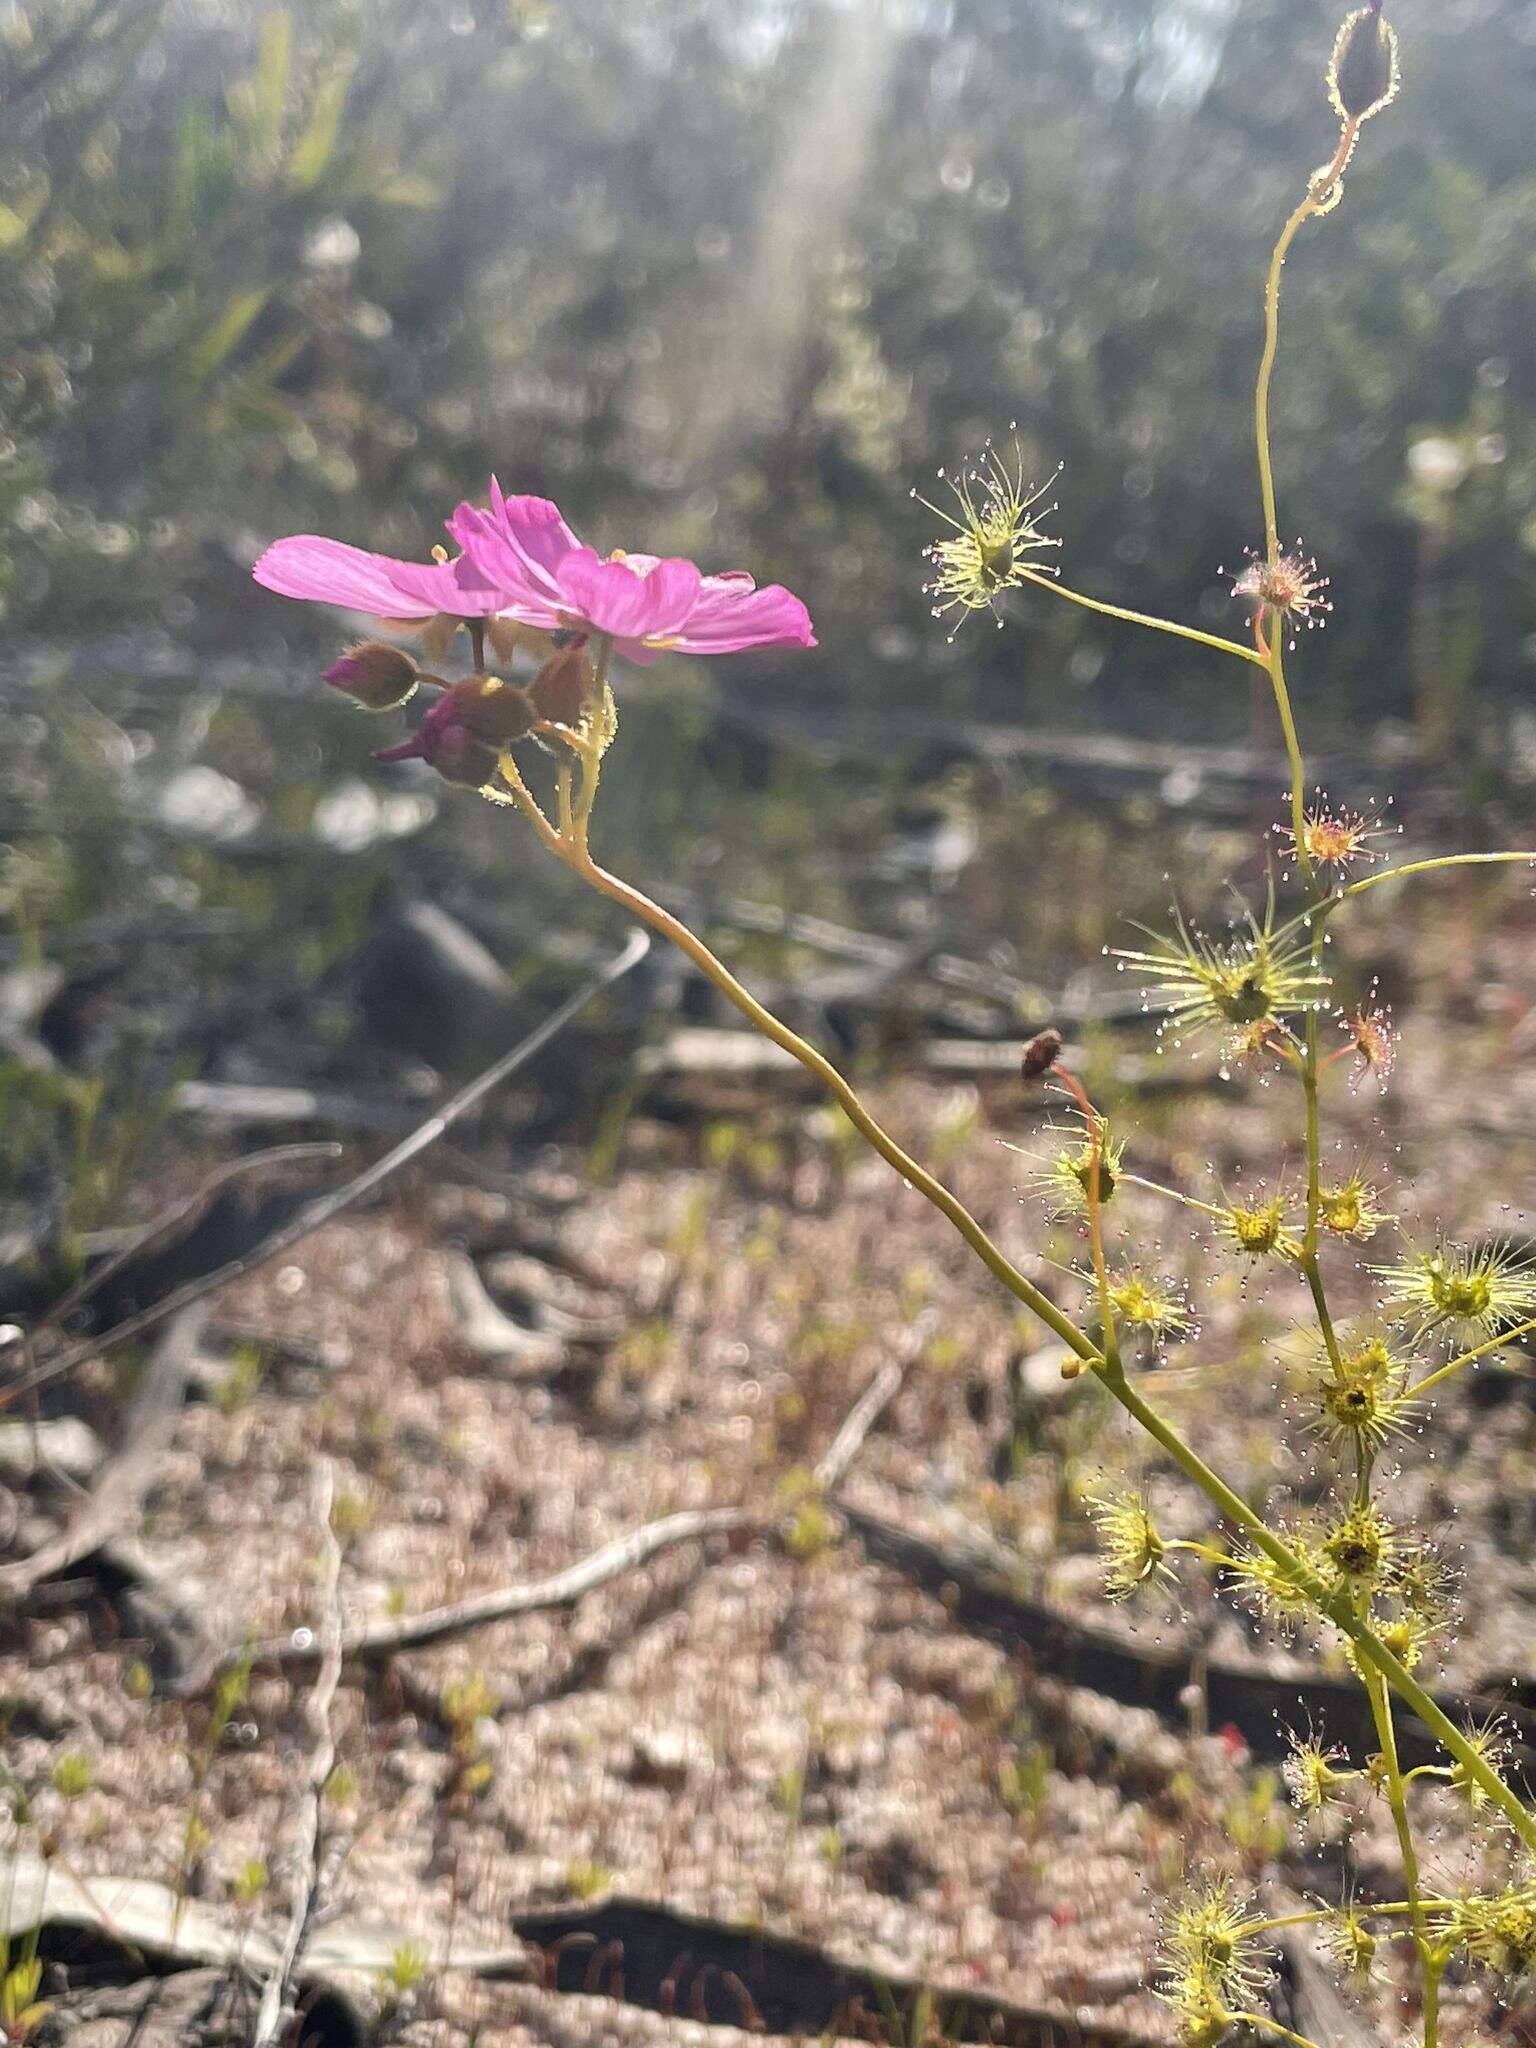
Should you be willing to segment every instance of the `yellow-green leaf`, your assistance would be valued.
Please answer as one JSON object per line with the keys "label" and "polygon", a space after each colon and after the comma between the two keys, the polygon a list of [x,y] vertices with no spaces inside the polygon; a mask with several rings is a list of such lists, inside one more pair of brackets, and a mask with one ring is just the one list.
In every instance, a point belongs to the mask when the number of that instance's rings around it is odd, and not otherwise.
{"label": "yellow-green leaf", "polygon": [[320,82],[307,119],[288,158],[287,179],[290,189],[297,192],[312,189],[319,180],[332,156],[351,83],[353,65],[348,61]]}
{"label": "yellow-green leaf", "polygon": [[233,294],[218,318],[193,346],[189,362],[194,376],[201,380],[211,376],[231,355],[268,302],[272,288],[264,285]]}
{"label": "yellow-green leaf", "polygon": [[370,196],[382,203],[416,209],[428,209],[442,203],[442,187],[424,175],[402,171],[387,177],[371,188]]}
{"label": "yellow-green leaf", "polygon": [[268,149],[277,150],[282,138],[284,115],[293,59],[293,22],[289,8],[280,6],[269,10],[261,22],[256,67],[253,79],[253,120],[257,141]]}

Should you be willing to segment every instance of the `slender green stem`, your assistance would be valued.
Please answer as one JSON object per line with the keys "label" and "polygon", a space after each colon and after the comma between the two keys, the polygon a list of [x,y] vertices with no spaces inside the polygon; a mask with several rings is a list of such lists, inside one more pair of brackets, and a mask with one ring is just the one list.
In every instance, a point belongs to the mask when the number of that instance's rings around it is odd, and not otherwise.
{"label": "slender green stem", "polygon": [[1428,858],[1374,872],[1353,882],[1321,908],[1326,911],[1384,884],[1431,871],[1468,866],[1522,864],[1536,867],[1536,852],[1521,850],[1461,853]]}
{"label": "slender green stem", "polygon": [[1087,1199],[1091,1248],[1100,1306],[1101,1346],[1110,1365],[1119,1366],[1119,1350],[1103,1236],[1102,1170],[1103,1150],[1101,1122],[1082,1084],[1058,1060],[1052,1071],[1072,1096],[1084,1123],[1090,1158]]}
{"label": "slender green stem", "polygon": [[[1536,1853],[1536,1819],[1387,1646],[1205,1462],[1143,1397],[1118,1363],[1112,1362],[1006,1256],[962,1203],[894,1140],[872,1116],[853,1087],[819,1051],[766,1009],[689,928],[652,900],[595,863],[585,848],[566,842],[544,816],[507,755],[500,772],[539,836],[581,879],[677,946],[765,1037],[783,1048],[821,1082],[872,1148],[947,1219],[1005,1289],[1028,1308],[1079,1358],[1089,1365],[1116,1400],[1166,1452],[1220,1513],[1247,1535],[1354,1643],[1361,1658],[1386,1680]],[[593,749],[584,758],[584,774],[595,781],[598,763]]]}
{"label": "slender green stem", "polygon": [[[1267,1933],[1305,1926],[1315,1926],[1333,1918],[1330,1908],[1318,1908],[1271,1918],[1255,1919],[1245,1923],[1242,1931],[1244,1935],[1259,1936]],[[1365,1917],[1385,1917],[1409,1915],[1412,1911],[1412,1901],[1399,1901],[1359,1905],[1356,1909]],[[1455,1902],[1438,1898],[1424,1898],[1422,1904],[1429,1908],[1447,1908]]]}
{"label": "slender green stem", "polygon": [[[1417,1864],[1396,1758],[1386,1686],[1395,1690],[1491,1797],[1529,1847],[1536,1848],[1536,1819],[1495,1771],[1487,1773],[1499,1787],[1496,1793],[1468,1760],[1472,1748],[1392,1651],[1345,1599],[1325,1594],[1320,1606],[1351,1639],[1364,1666],[1372,1703],[1395,1784],[1395,1812],[1413,1901],[1418,1897]],[[1305,198],[1288,219],[1273,250],[1265,286],[1265,340],[1255,388],[1255,436],[1268,558],[1272,564],[1280,552],[1269,422],[1269,393],[1277,351],[1281,271],[1292,239],[1349,160],[1358,123],[1346,122],[1333,164],[1312,183]],[[1291,769],[1291,813],[1296,852],[1312,902],[1305,914],[1314,966],[1320,965],[1328,911],[1339,899],[1385,877],[1375,876],[1328,900],[1305,842],[1305,767],[1284,672],[1283,645],[1284,621],[1272,611],[1268,617],[1267,664]],[[1307,1110],[1308,1210],[1305,1263],[1323,1333],[1337,1356],[1317,1257],[1320,1159],[1318,1120],[1318,1036],[1316,1015],[1308,1015],[1302,1078]],[[1426,1937],[1421,1906],[1414,1915],[1424,1981],[1425,2048],[1435,2048],[1439,1969]],[[1274,1555],[1255,1531],[1255,1541]]]}
{"label": "slender green stem", "polygon": [[1458,1355],[1427,1374],[1407,1390],[1407,1399],[1414,1399],[1424,1394],[1463,1367],[1473,1363],[1490,1352],[1536,1330],[1536,1317],[1520,1323],[1473,1348]]}
{"label": "slender green stem", "polygon": [[1226,1212],[1219,1206],[1199,1199],[1143,1176],[1123,1170],[1118,1177],[1123,1184],[1138,1186],[1215,1219],[1221,1219]]}
{"label": "slender green stem", "polygon": [[1321,894],[1317,872],[1306,842],[1305,823],[1305,767],[1285,674],[1282,641],[1285,621],[1272,613],[1268,621],[1269,637],[1266,665],[1277,707],[1290,771],[1292,828],[1297,858],[1310,894],[1316,900]]}
{"label": "slender green stem", "polygon": [[1338,909],[1359,895],[1388,883],[1439,870],[1474,866],[1522,864],[1536,867],[1536,851],[1508,850],[1492,852],[1454,854],[1429,858],[1374,872],[1320,897],[1279,926],[1272,935],[1272,943],[1277,945],[1304,927],[1319,927]]}
{"label": "slender green stem", "polygon": [[1267,556],[1272,561],[1280,554],[1278,524],[1270,438],[1270,389],[1278,348],[1280,275],[1293,238],[1315,208],[1310,191],[1286,222],[1273,249],[1264,289],[1264,341],[1255,389],[1255,429]]}
{"label": "slender green stem", "polygon": [[1195,1555],[1211,1565],[1235,1572],[1241,1568],[1238,1561],[1214,1546],[1194,1539],[1168,1539],[1163,1546],[1167,1552],[1182,1552]]}
{"label": "slender green stem", "polygon": [[1317,2044],[1305,2036],[1286,2027],[1268,2015],[1244,2011],[1227,2015],[1228,2019],[1234,2023],[1245,2025],[1257,2031],[1270,2034],[1293,2044],[1295,2048],[1319,2048]]}
{"label": "slender green stem", "polygon": [[822,1082],[866,1141],[914,1188],[947,1218],[1002,1285],[1037,1316],[1078,1357],[1095,1368],[1103,1364],[1103,1354],[1067,1316],[1011,1262],[961,1202],[892,1138],[869,1112],[854,1089],[826,1057],[763,1006],[688,927],[649,898],[597,864],[584,849],[567,846],[561,849],[571,869],[598,891],[666,937],[688,957],[765,1037],[792,1055]]}
{"label": "slender green stem", "polygon": [[1397,1749],[1392,1703],[1385,1683],[1377,1675],[1366,1683],[1386,1771],[1386,1791],[1402,1858],[1416,1946],[1420,1957],[1423,1981],[1423,2048],[1438,2048],[1438,1985],[1443,1965],[1436,1953],[1423,1901],[1418,1857],[1408,1810],[1406,1792]]}
{"label": "slender green stem", "polygon": [[1246,662],[1264,665],[1262,655],[1238,642],[1172,621],[1098,600],[1073,590],[1056,579],[1026,569],[1021,572],[1024,581],[1032,586],[1102,615],[1167,633],[1236,657]]}

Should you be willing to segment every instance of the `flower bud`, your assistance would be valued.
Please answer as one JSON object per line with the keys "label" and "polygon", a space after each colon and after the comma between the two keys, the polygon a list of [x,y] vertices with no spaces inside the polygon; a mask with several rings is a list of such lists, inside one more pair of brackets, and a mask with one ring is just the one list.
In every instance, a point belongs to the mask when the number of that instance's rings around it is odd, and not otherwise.
{"label": "flower bud", "polygon": [[1348,14],[1336,37],[1328,72],[1328,92],[1336,111],[1344,121],[1362,122],[1387,106],[1397,93],[1399,81],[1398,42],[1395,32],[1380,13],[1380,0]]}
{"label": "flower bud", "polygon": [[365,711],[384,712],[402,704],[415,692],[418,676],[417,664],[403,651],[379,640],[355,643],[324,672],[324,682],[353,698]]}
{"label": "flower bud", "polygon": [[455,724],[444,727],[428,757],[432,766],[443,779],[455,785],[477,790],[484,788],[494,780],[499,762],[498,749],[477,739],[462,726]]}
{"label": "flower bud", "polygon": [[1038,1034],[1024,1048],[1021,1064],[1021,1077],[1027,1083],[1043,1077],[1055,1064],[1063,1048],[1063,1039],[1059,1030],[1051,1027]]}
{"label": "flower bud", "polygon": [[582,646],[572,645],[558,651],[540,670],[529,687],[532,701],[540,719],[574,728],[579,724],[589,695],[592,679],[591,665]]}
{"label": "flower bud", "polygon": [[375,759],[388,762],[421,758],[449,783],[478,790],[492,783],[498,771],[500,747],[476,735],[463,720],[459,693],[465,686],[459,685],[445,693],[430,709],[416,734],[402,744],[376,752]]}
{"label": "flower bud", "polygon": [[454,685],[450,693],[454,701],[458,722],[476,739],[498,748],[507,746],[527,736],[535,724],[537,715],[528,692],[519,685],[482,675]]}

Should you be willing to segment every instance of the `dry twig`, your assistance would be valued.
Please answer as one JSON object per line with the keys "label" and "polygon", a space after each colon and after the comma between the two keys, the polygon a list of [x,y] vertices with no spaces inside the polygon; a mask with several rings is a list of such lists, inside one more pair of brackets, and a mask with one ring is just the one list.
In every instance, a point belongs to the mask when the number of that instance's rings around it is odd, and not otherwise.
{"label": "dry twig", "polygon": [[41,1581],[70,1567],[96,1551],[121,1532],[135,1516],[166,1451],[182,1405],[186,1382],[204,1320],[202,1310],[187,1309],[177,1317],[150,1359],[129,1408],[122,1446],[103,1466],[64,1533],[25,1558],[0,1566],[0,1598],[24,1599]]}
{"label": "dry twig", "polygon": [[341,1551],[332,1525],[333,1475],[329,1461],[321,1459],[316,1471],[314,1507],[321,1545],[322,1591],[317,1647],[319,1671],[305,1710],[313,1744],[299,1819],[299,1863],[289,1921],[277,1961],[264,1986],[256,2020],[253,2048],[276,2048],[285,2027],[293,2020],[296,1976],[322,1897],[323,1796],[335,1763],[335,1741],[330,1719],[342,1663],[342,1634],[339,1590]]}

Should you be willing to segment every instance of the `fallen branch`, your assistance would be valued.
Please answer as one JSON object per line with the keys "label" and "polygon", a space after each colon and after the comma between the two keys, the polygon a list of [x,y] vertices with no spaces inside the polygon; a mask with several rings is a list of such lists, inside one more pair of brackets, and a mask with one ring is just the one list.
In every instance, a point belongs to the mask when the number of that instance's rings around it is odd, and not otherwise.
{"label": "fallen branch", "polygon": [[30,1341],[60,1326],[77,1309],[134,1259],[159,1243],[178,1226],[200,1216],[215,1193],[231,1182],[265,1169],[320,1158],[337,1158],[342,1148],[333,1143],[304,1143],[272,1147],[229,1161],[211,1171],[191,1194],[161,1211],[139,1230],[128,1233],[124,1241],[48,1307],[40,1322],[28,1333]]}
{"label": "fallen branch", "polygon": [[275,2048],[296,2014],[294,1991],[298,1969],[322,1900],[323,1795],[337,1758],[330,1717],[343,1663],[339,1585],[342,1554],[332,1524],[334,1481],[330,1463],[322,1458],[316,1470],[314,1508],[321,1541],[322,1585],[318,1676],[305,1708],[313,1744],[299,1821],[299,1867],[289,1922],[276,1963],[262,1988],[252,2048]]}
{"label": "fallen branch", "polygon": [[[141,1967],[145,1957],[161,1958],[180,1968],[214,1965],[255,1972],[276,1969],[281,1952],[278,1942],[246,1913],[185,1896],[157,1881],[111,1874],[93,1875],[86,1884],[63,1869],[60,1863],[20,1851],[0,1864],[0,1939],[12,1942],[37,1927],[98,1934],[130,1953]],[[521,1943],[493,1949],[457,1945],[451,1932],[343,1915],[328,1921],[309,1941],[297,1967],[304,1983],[327,1983],[340,1973],[371,1977],[386,1969],[403,1946],[418,1946],[430,1971],[460,1970],[490,1979],[530,1977],[532,1959]]]}
{"label": "fallen branch", "polygon": [[[646,1525],[603,1546],[578,1563],[548,1577],[514,1585],[400,1620],[366,1625],[341,1633],[340,1654],[345,1659],[374,1660],[425,1647],[521,1614],[573,1606],[584,1595],[678,1544],[716,1535],[733,1534],[762,1527],[762,1519],[740,1508],[683,1510]],[[254,1664],[298,1671],[318,1664],[324,1647],[305,1633],[299,1640],[290,1635],[271,1639],[250,1649],[232,1650],[187,1682],[187,1692],[201,1691],[248,1655]]]}
{"label": "fallen branch", "polygon": [[65,1570],[99,1550],[133,1521],[167,1450],[181,1407],[203,1320],[202,1312],[190,1309],[181,1312],[154,1351],[130,1404],[121,1448],[104,1463],[64,1532],[25,1558],[0,1566],[0,1598],[23,1599],[43,1580]]}
{"label": "fallen branch", "polygon": [[[967,1984],[953,1988],[885,1974],[808,1940],[692,1915],[655,1902],[614,1897],[594,1906],[532,1910],[512,1915],[513,1941],[500,1949],[460,1947],[448,1931],[337,1917],[314,1935],[298,1967],[307,1987],[378,1978],[405,1946],[420,1948],[425,1969],[436,1975],[456,1970],[485,1982],[524,1982],[554,1994],[600,1989],[588,1980],[594,1954],[614,1960],[602,1988],[631,2007],[666,2013],[681,2006],[704,2023],[742,2027],[744,1996],[757,2020],[778,2034],[839,2036],[896,2011],[906,2017],[934,2007],[944,2016],[949,2041],[1022,2048],[1156,2048],[1151,2036],[1088,2019],[1076,2008],[1023,2006]],[[245,1915],[195,1900],[179,1901],[169,1886],[110,1875],[92,1878],[90,1891],[35,1855],[13,1858],[0,1893],[0,1937],[13,1941],[35,1927],[104,1935],[116,1945],[181,1971],[214,1965],[246,1971],[273,1968],[280,1950],[270,1935]],[[560,1987],[561,1964],[568,1961],[580,1973],[576,1984]]]}
{"label": "fallen branch", "polygon": [[931,1334],[934,1318],[930,1312],[920,1316],[904,1337],[898,1357],[885,1363],[856,1401],[813,1471],[816,1481],[827,1495],[834,1495],[844,1481],[853,1462],[869,1434],[903,1384],[907,1370]]}
{"label": "fallen branch", "polygon": [[[717,1535],[766,1532],[773,1524],[761,1515],[737,1506],[674,1512],[610,1542],[573,1565],[542,1579],[522,1582],[400,1620],[368,1624],[340,1633],[339,1654],[344,1659],[380,1660],[407,1650],[419,1649],[525,1613],[569,1607],[590,1592],[679,1544]],[[868,1434],[901,1385],[908,1366],[926,1336],[927,1324],[920,1321],[908,1335],[902,1358],[885,1365],[855,1403],[814,1472],[818,1482],[830,1495],[840,1483]],[[178,1690],[186,1694],[201,1692],[239,1662],[296,1671],[320,1664],[327,1646],[304,1632],[228,1651],[190,1676]]]}
{"label": "fallen branch", "polygon": [[621,952],[518,1044],[451,1097],[404,1140],[355,1177],[301,1207],[289,1221],[246,1252],[181,1287],[106,1332],[78,1344],[19,1379],[0,1394],[0,1408],[25,1393],[137,1337],[161,1321],[265,1265],[360,1200],[435,1143],[459,1119],[544,1048],[591,999],[634,968],[650,949],[649,935],[636,928]]}

